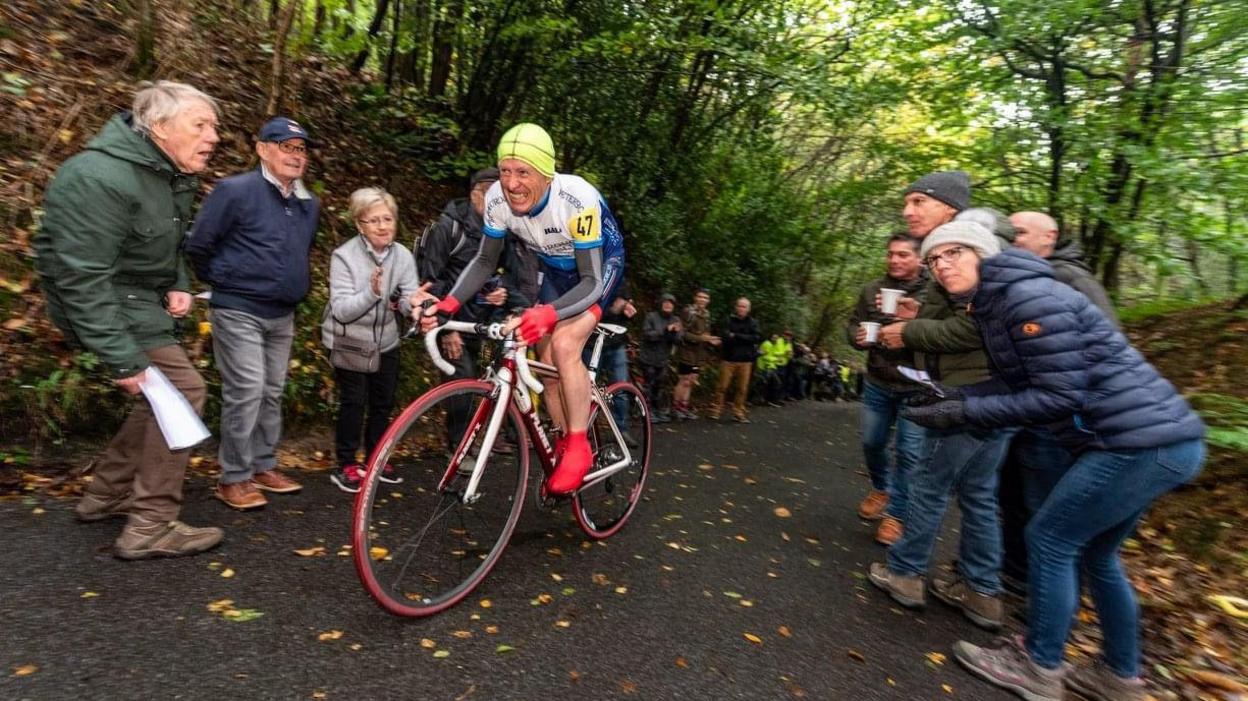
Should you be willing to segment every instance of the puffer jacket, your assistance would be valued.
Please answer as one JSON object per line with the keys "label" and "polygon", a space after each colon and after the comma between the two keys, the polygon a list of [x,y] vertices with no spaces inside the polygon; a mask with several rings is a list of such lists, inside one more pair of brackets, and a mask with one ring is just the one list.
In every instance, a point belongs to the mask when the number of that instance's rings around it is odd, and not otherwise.
{"label": "puffer jacket", "polygon": [[981,266],[981,280],[973,301],[973,315],[992,363],[995,382],[966,388],[966,417],[973,423],[990,427],[1045,424],[1071,452],[1141,449],[1159,447],[1204,436],[1204,424],[1178,392],[1126,340],[1087,297],[1055,279],[1049,263],[1021,249],[1012,249],[986,260]]}
{"label": "puffer jacket", "polygon": [[116,378],[133,376],[150,365],[144,351],[175,343],[175,321],[165,310],[165,294],[171,290],[190,291],[189,276],[181,254],[199,181],[194,176],[180,173],[169,158],[147,137],[134,131],[132,115],[126,112],[113,117],[83,151],[62,163],[48,189],[44,200],[45,216],[33,242],[49,317],[63,331],[70,342],[96,355]]}
{"label": "puffer jacket", "polygon": [[376,343],[383,354],[397,347],[401,330],[389,303],[390,294],[397,292],[399,312],[405,318],[411,315],[410,296],[418,287],[415,262],[409,250],[392,242],[381,265],[383,272],[380,295],[374,294],[370,283],[373,272],[377,266],[376,253],[362,235],[357,235],[335,250],[332,256],[330,274],[330,299],[322,320],[322,343],[327,348],[332,349],[335,332],[351,339]]}

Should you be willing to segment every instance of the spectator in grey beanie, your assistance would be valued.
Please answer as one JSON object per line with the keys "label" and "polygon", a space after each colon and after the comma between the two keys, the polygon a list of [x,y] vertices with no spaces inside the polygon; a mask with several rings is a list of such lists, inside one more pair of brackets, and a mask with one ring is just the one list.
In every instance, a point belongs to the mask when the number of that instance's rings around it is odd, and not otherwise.
{"label": "spectator in grey beanie", "polygon": [[955,221],[939,226],[922,240],[920,254],[925,261],[934,249],[949,244],[957,244],[973,249],[982,261],[1000,252],[1001,246],[994,234],[987,228],[977,222],[964,220]]}
{"label": "spectator in grey beanie", "polygon": [[941,171],[928,174],[918,179],[904,191],[903,195],[914,193],[925,194],[946,204],[958,211],[966,210],[970,205],[970,177],[965,171]]}
{"label": "spectator in grey beanie", "polygon": [[975,207],[960,211],[954,219],[972,221],[981,225],[993,232],[997,237],[1003,249],[1013,245],[1018,233],[1017,229],[1005,214],[995,209],[984,207]]}

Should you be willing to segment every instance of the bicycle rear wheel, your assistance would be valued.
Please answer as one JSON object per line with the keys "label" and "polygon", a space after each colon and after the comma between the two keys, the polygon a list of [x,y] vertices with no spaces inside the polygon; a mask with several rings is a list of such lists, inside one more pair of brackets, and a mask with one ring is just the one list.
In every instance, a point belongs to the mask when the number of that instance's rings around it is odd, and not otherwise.
{"label": "bicycle rear wheel", "polygon": [[[529,455],[517,410],[509,405],[498,434],[513,444],[509,451],[496,445],[485,465],[473,501],[465,503],[464,495],[496,401],[508,401],[508,397],[490,397],[495,385],[479,380],[459,380],[436,387],[408,406],[389,427],[371,458],[355,506],[353,528],[353,553],[356,569],[366,589],[387,611],[402,616],[428,616],[450,607],[466,597],[488,574],[503,553],[523,507]],[[382,467],[389,462],[404,481],[400,484],[381,483]]]}
{"label": "bicycle rear wheel", "polygon": [[[643,393],[630,382],[619,382],[606,388],[604,395],[606,403],[628,445],[630,461],[624,468],[599,481],[583,487],[574,494],[573,509],[578,523],[585,533],[595,539],[604,539],[616,533],[631,515],[642,495],[647,474],[651,447],[651,431],[650,412]],[[614,464],[623,457],[624,451],[611,428],[609,420],[595,401],[591,409],[589,437],[594,455],[592,472]]]}

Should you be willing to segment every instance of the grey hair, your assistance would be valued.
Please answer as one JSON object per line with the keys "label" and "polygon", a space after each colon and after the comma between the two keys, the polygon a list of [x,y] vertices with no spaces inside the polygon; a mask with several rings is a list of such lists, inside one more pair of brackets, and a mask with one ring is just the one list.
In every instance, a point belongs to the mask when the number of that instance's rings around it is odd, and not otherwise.
{"label": "grey hair", "polygon": [[154,126],[170,120],[184,110],[192,102],[201,101],[209,105],[216,116],[220,119],[220,109],[218,103],[209,95],[189,85],[172,81],[161,80],[153,82],[142,82],[134,97],[132,105],[133,121],[133,129],[137,132],[150,136]]}
{"label": "grey hair", "polygon": [[358,221],[368,209],[378,203],[385,204],[393,216],[397,217],[397,204],[395,198],[383,189],[375,187],[368,187],[355,190],[349,197],[349,212],[354,222]]}

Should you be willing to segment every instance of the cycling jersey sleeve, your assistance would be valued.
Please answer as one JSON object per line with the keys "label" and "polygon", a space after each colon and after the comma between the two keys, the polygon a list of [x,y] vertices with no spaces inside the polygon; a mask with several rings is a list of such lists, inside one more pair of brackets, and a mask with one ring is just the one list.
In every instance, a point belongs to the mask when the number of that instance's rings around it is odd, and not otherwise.
{"label": "cycling jersey sleeve", "polygon": [[559,320],[567,319],[587,310],[601,298],[604,287],[602,250],[600,246],[591,248],[576,248],[574,255],[580,279],[576,285],[551,303],[557,314]]}
{"label": "cycling jersey sleeve", "polygon": [[461,273],[449,293],[453,297],[462,305],[470,300],[481,288],[494,271],[497,265],[498,260],[504,248],[505,238],[484,235],[481,240],[477,253]]}

